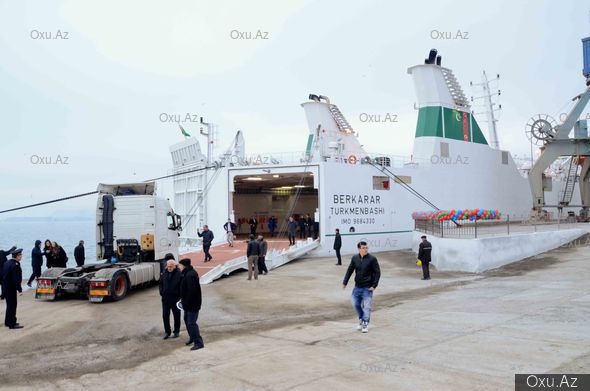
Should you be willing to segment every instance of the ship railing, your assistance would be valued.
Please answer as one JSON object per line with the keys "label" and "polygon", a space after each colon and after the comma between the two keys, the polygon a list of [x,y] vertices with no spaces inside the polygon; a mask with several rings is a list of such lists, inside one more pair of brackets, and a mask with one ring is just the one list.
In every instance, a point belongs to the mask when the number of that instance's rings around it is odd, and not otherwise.
{"label": "ship railing", "polygon": [[575,214],[572,212],[561,215],[558,219],[555,215],[548,215],[546,220],[538,221],[531,219],[529,215],[508,215],[502,216],[500,220],[463,220],[455,222],[449,220],[440,222],[432,220],[415,220],[414,230],[437,237],[444,238],[476,238],[500,236],[570,229],[575,228],[578,224]]}

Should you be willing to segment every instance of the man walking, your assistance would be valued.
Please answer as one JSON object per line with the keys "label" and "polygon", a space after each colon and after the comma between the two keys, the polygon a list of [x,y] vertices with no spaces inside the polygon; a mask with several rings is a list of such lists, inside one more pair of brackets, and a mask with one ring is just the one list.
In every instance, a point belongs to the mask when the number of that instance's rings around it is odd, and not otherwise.
{"label": "man walking", "polygon": [[258,260],[258,268],[259,274],[264,274],[264,275],[268,274],[268,270],[265,263],[265,258],[267,253],[268,247],[268,242],[264,239],[263,235],[259,234],[258,237],[259,248],[260,252]]}
{"label": "man walking", "polygon": [[31,288],[32,286],[31,284],[33,280],[41,276],[41,270],[43,262],[43,253],[41,249],[41,241],[36,239],[35,245],[31,252],[32,268],[33,271],[26,285]]}
{"label": "man walking", "polygon": [[314,219],[308,214],[306,218],[306,224],[307,236],[305,237],[312,237],[312,231],[314,224]]}
{"label": "man walking", "polygon": [[260,253],[260,247],[259,242],[256,241],[254,235],[250,235],[249,239],[250,239],[247,245],[248,272],[248,280],[251,280],[252,276],[252,272],[256,281],[258,278],[258,260]]}
{"label": "man walking", "polygon": [[185,258],[179,261],[181,271],[183,276],[180,287],[180,291],[181,301],[184,312],[184,319],[186,328],[190,338],[186,345],[194,344],[191,350],[197,350],[204,347],[204,343],[199,331],[199,327],[197,323],[198,317],[202,302],[202,297],[198,273],[191,265],[190,259]]}
{"label": "man walking", "polygon": [[179,337],[180,323],[180,310],[177,306],[177,303],[180,298],[180,286],[182,278],[182,274],[178,269],[175,262],[173,254],[167,253],[164,259],[166,262],[166,268],[160,277],[159,286],[159,290],[162,302],[162,310],[165,333],[163,339],[167,339],[171,337],[170,316],[170,312],[172,312],[174,321],[173,339]]}
{"label": "man walking", "polygon": [[[4,265],[7,261],[7,255],[12,253],[12,252],[18,247],[14,246],[8,250],[0,250],[0,287],[2,287],[2,283],[3,277],[2,279]],[[0,295],[0,299],[4,299],[4,293],[3,289]]]}
{"label": "man walking", "polygon": [[227,240],[228,243],[230,247],[233,247],[234,237],[234,231],[235,233],[237,227],[236,224],[231,221],[231,219],[227,219],[229,220],[225,223],[223,227],[226,232]]}
{"label": "man walking", "polygon": [[299,218],[298,223],[300,231],[300,239],[304,239],[305,238],[306,230],[306,220],[304,216],[302,214]]}
{"label": "man walking", "polygon": [[74,252],[74,256],[76,263],[78,267],[83,266],[85,262],[85,256],[84,241],[80,239],[79,244],[79,245],[75,247]]}
{"label": "man walking", "polygon": [[211,246],[211,244],[214,238],[213,232],[208,229],[208,225],[204,225],[203,228],[203,232],[197,231],[198,236],[203,238],[202,240],[203,250],[205,257],[204,261],[205,263],[211,260],[212,260],[212,256],[210,255],[209,250]]}
{"label": "man walking", "polygon": [[353,256],[344,278],[342,288],[345,289],[353,272],[355,272],[355,287],[352,292],[351,300],[359,318],[359,324],[357,329],[362,331],[363,333],[367,333],[370,320],[372,301],[373,294],[378,285],[380,277],[380,268],[376,257],[368,253],[368,247],[366,242],[362,241],[357,244],[360,253]]}
{"label": "man walking", "polygon": [[431,256],[432,246],[425,235],[421,236],[422,241],[419,246],[418,258],[421,262],[422,269],[423,273],[423,277],[422,280],[430,280],[429,265],[431,261]]}
{"label": "man walking", "polygon": [[297,223],[298,222],[294,221],[293,215],[289,217],[288,226],[288,231],[289,245],[295,245],[295,241],[297,228]]}
{"label": "man walking", "polygon": [[251,216],[253,217],[249,220],[250,232],[250,234],[255,236],[256,234],[258,223],[258,222],[255,216]]}
{"label": "man walking", "polygon": [[12,251],[12,258],[5,263],[3,269],[3,291],[6,303],[5,326],[11,329],[19,329],[24,327],[17,322],[16,314],[17,306],[17,292],[22,296],[22,289],[21,285],[22,279],[22,270],[20,264],[22,257],[22,249],[20,248]]}
{"label": "man walking", "polygon": [[268,226],[270,233],[272,239],[274,237],[274,233],[277,227],[277,220],[275,216],[271,216],[268,223]]}
{"label": "man walking", "polygon": [[333,247],[334,251],[335,250],[337,258],[337,262],[336,265],[342,265],[341,261],[341,257],[340,250],[342,246],[342,241],[339,229],[337,228],[335,231],[335,237]]}

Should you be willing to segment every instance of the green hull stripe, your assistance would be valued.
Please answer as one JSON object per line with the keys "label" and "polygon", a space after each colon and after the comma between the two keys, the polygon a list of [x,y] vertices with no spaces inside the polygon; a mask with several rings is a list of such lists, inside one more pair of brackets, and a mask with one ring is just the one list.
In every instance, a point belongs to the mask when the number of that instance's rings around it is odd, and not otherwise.
{"label": "green hull stripe", "polygon": [[443,119],[444,121],[444,138],[472,142],[482,144],[488,144],[475,118],[471,113],[459,110],[446,108],[439,106],[422,107],[419,111],[415,137],[443,137]]}

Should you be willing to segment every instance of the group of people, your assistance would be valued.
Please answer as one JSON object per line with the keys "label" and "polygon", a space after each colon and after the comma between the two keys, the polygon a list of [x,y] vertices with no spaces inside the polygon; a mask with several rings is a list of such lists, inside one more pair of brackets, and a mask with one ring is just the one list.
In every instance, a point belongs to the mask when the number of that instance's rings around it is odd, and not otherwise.
{"label": "group of people", "polygon": [[[290,242],[293,246],[295,243],[295,238],[299,233],[299,238],[314,237],[312,238],[317,239],[319,232],[319,224],[308,214],[304,216],[302,215],[296,221],[294,216],[289,217],[287,224],[287,230]],[[232,248],[238,228],[237,224],[228,219],[226,223],[223,226],[229,246]],[[268,220],[267,226],[271,238],[275,237],[276,231],[278,227],[278,220],[273,214]],[[258,236],[258,232],[259,222],[256,216],[252,216],[248,221],[250,231],[250,235]]]}
{"label": "group of people", "polygon": [[[1,291],[0,298],[6,301],[5,326],[11,329],[18,329],[24,327],[17,322],[16,314],[17,304],[17,294],[22,294],[22,272],[21,263],[23,255],[23,249],[14,246],[7,250],[0,250],[0,285]],[[67,267],[68,258],[64,249],[54,241],[52,243],[49,239],[45,241],[43,250],[41,247],[42,242],[37,239],[31,252],[31,257],[32,273],[27,282],[27,287],[32,287],[33,280],[37,279],[41,276],[44,256],[46,259],[46,264],[47,268],[58,267]],[[78,266],[82,266],[85,262],[84,241],[80,241],[78,246],[74,249],[74,255]],[[8,255],[13,256],[8,260]]]}
{"label": "group of people", "polygon": [[[187,346],[193,345],[190,350],[197,350],[204,347],[204,343],[199,330],[197,322],[202,303],[202,297],[198,273],[193,267],[189,258],[181,259],[177,265],[175,260],[173,254],[167,254],[164,258],[166,262],[166,267],[160,278],[159,289],[162,305],[163,320],[165,332],[163,339],[174,338],[178,338],[180,331],[180,316],[181,308],[184,312],[184,320],[186,329],[189,335],[189,339],[186,343]],[[172,313],[174,321],[172,330],[170,324],[170,313]]]}
{"label": "group of people", "polygon": [[258,238],[251,234],[247,246],[247,252],[246,252],[248,263],[248,280],[252,280],[252,274],[254,274],[254,279],[257,280],[259,274],[268,274],[268,271],[265,260],[268,249],[268,242],[264,239],[263,235],[258,235]]}

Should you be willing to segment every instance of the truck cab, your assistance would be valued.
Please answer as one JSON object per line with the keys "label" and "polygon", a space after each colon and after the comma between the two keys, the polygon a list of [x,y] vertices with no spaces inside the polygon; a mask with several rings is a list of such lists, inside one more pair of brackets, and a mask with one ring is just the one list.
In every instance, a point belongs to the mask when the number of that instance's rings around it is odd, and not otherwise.
{"label": "truck cab", "polygon": [[108,298],[117,301],[125,298],[130,289],[157,283],[164,268],[163,259],[169,252],[178,260],[178,238],[182,229],[181,218],[172,210],[169,200],[156,196],[156,182],[142,182],[122,184],[99,184],[96,212],[96,243],[97,263],[74,268],[51,268],[45,271],[39,279],[35,297],[39,299],[53,300],[60,296],[67,295],[85,296],[92,302],[101,302]]}

